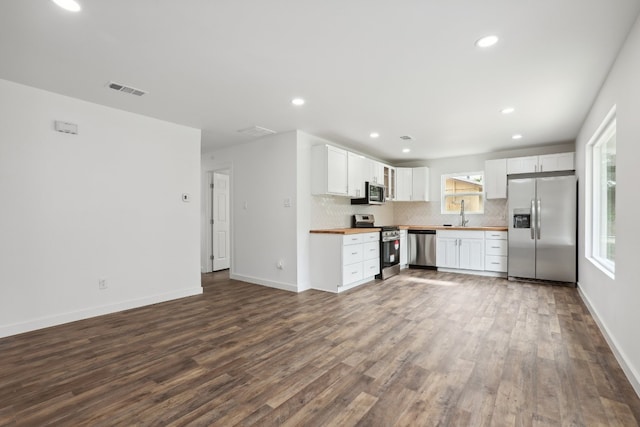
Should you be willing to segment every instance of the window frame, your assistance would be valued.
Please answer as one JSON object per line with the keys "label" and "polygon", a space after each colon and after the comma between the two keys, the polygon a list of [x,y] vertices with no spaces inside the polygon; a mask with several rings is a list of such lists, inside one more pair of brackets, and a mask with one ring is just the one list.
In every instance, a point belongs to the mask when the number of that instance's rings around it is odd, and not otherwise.
{"label": "window frame", "polygon": [[617,136],[616,104],[614,105],[596,130],[586,146],[585,165],[586,186],[585,191],[585,257],[595,266],[611,278],[615,280],[615,258],[612,260],[601,254],[599,241],[601,232],[602,195],[600,189],[601,175],[602,171],[599,150],[602,145],[609,141],[612,136]]}
{"label": "window frame", "polygon": [[[445,201],[447,196],[464,196],[469,195],[474,196],[478,195],[481,197],[482,207],[479,211],[465,211],[465,215],[471,215],[484,214],[486,201],[486,184],[485,180],[486,176],[485,172],[481,170],[482,171],[448,173],[441,175],[441,214],[453,215],[454,214],[459,214],[459,212],[450,211],[446,210],[446,205]],[[459,176],[463,176],[464,175],[482,175],[482,192],[452,193],[446,193],[446,182],[448,178]]]}

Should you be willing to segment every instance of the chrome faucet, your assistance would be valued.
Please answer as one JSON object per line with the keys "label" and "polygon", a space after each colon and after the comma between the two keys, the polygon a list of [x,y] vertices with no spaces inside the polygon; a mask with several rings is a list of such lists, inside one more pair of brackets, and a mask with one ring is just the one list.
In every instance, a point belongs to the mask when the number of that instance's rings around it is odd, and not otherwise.
{"label": "chrome faucet", "polygon": [[466,227],[469,221],[468,219],[465,219],[464,200],[463,198],[460,203],[461,208],[460,211],[460,226],[462,227]]}

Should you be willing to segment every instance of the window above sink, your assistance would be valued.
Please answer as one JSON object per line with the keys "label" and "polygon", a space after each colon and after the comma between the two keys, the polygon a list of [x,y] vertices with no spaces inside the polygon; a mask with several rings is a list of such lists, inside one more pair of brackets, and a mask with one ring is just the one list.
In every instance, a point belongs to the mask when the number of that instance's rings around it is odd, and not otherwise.
{"label": "window above sink", "polygon": [[485,191],[484,184],[484,172],[481,171],[477,172],[459,173],[445,174],[441,176],[441,214],[460,214],[462,200],[464,200],[464,214],[484,214],[484,208]]}

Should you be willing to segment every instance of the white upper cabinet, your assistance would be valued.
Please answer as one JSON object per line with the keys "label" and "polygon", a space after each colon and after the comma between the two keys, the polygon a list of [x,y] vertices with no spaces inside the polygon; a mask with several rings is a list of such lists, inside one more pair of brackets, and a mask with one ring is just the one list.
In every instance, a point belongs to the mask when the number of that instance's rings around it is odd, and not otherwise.
{"label": "white upper cabinet", "polygon": [[383,185],[384,181],[384,167],[385,167],[382,163],[372,160],[370,162],[371,165],[370,168],[369,182],[381,185]]}
{"label": "white upper cabinet", "polygon": [[568,153],[563,153],[544,155],[539,155],[539,171],[542,172],[560,171],[569,170],[575,170],[574,157],[573,151]]}
{"label": "white upper cabinet", "polygon": [[537,172],[538,156],[530,156],[526,157],[522,157],[512,158],[507,159],[507,174],[533,173]]}
{"label": "white upper cabinet", "polygon": [[417,168],[413,168],[412,185],[413,183],[412,200],[415,201],[430,201],[429,176],[429,167],[419,167]]}
{"label": "white upper cabinet", "polygon": [[348,152],[348,195],[353,198],[358,198],[365,197],[365,181],[367,181],[367,171],[369,167],[369,159],[365,158],[364,156]]}
{"label": "white upper cabinet", "polygon": [[507,198],[507,159],[497,159],[493,160],[489,160],[485,161],[485,185],[486,199],[502,199]]}
{"label": "white upper cabinet", "polygon": [[348,195],[348,154],[346,150],[341,149],[328,145],[317,145],[312,147],[311,152],[312,157],[311,172],[311,184],[312,194],[318,195],[327,194],[346,196]]}
{"label": "white upper cabinet", "polygon": [[385,187],[386,191],[386,195],[385,195],[388,200],[395,200],[396,182],[395,172],[395,168],[391,166],[385,165],[384,168],[384,178],[383,183]]}
{"label": "white upper cabinet", "polygon": [[507,159],[507,174],[533,173],[540,172],[547,172],[571,170],[575,169],[573,152],[561,153],[544,155],[513,158]]}
{"label": "white upper cabinet", "polygon": [[396,190],[395,201],[411,201],[412,189],[413,185],[412,182],[413,172],[412,168],[408,168],[398,167],[396,170]]}
{"label": "white upper cabinet", "polygon": [[420,167],[416,168],[395,168],[396,180],[396,188],[395,201],[429,201],[429,167]]}

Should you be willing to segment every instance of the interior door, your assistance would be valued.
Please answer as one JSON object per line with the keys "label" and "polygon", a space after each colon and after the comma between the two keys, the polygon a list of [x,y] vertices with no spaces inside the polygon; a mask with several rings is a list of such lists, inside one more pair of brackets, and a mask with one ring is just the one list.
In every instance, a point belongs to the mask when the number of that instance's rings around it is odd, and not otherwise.
{"label": "interior door", "polygon": [[230,265],[230,233],[229,214],[230,210],[229,205],[229,176],[224,174],[213,173],[212,206],[212,239],[213,271],[228,269]]}

